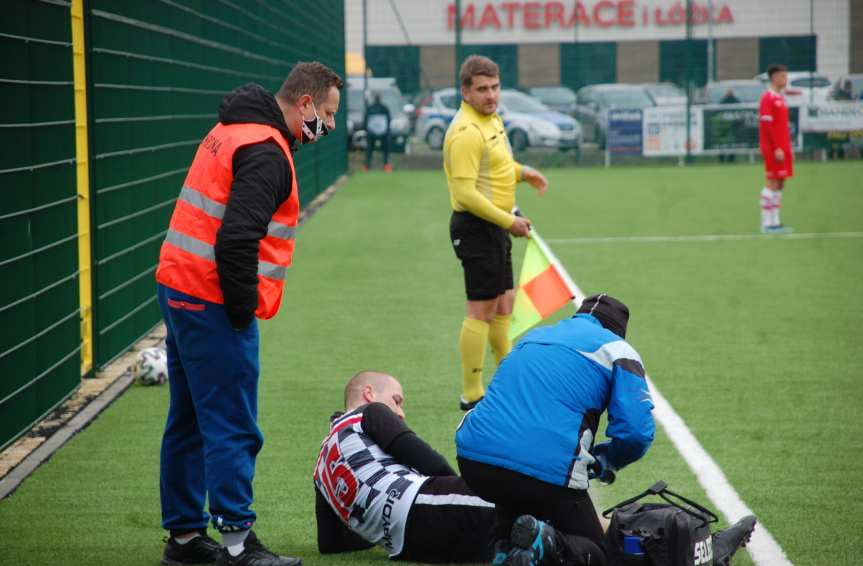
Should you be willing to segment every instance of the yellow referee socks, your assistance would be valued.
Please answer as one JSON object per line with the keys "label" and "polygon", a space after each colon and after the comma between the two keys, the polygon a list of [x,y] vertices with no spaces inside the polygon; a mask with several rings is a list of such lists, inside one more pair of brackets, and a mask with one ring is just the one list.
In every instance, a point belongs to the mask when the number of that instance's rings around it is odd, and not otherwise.
{"label": "yellow referee socks", "polygon": [[477,400],[484,395],[482,376],[486,347],[488,342],[490,325],[483,321],[465,317],[459,339],[459,348],[462,360],[463,378],[463,401],[470,402]]}
{"label": "yellow referee socks", "polygon": [[511,351],[512,343],[508,336],[512,315],[496,315],[490,324],[489,334],[488,339],[495,357],[496,365],[499,365],[503,358]]}

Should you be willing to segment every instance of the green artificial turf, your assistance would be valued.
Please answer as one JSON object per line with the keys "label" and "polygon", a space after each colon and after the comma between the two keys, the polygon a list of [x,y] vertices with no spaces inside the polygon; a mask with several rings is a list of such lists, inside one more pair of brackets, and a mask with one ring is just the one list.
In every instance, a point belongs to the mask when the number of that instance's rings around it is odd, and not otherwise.
{"label": "green artificial turf", "polygon": [[[654,382],[795,564],[855,564],[863,551],[863,499],[859,495],[863,469],[863,374],[860,369],[863,275],[863,239],[788,239],[773,237],[731,241],[589,242],[575,238],[756,233],[762,172],[756,165],[548,170],[552,188],[540,199],[528,188],[519,188],[519,203],[584,292],[608,291],[625,301],[631,308],[629,341],[638,349]],[[453,433],[463,413],[457,409],[460,381],[456,340],[465,307],[461,271],[448,243],[448,200],[442,172],[357,174],[300,232],[294,267],[290,270],[281,313],[262,325],[260,424],[266,438],[256,474],[257,533],[273,549],[302,556],[306,565],[372,565],[385,560],[381,550],[326,557],[316,554],[311,470],[330,414],[341,406],[343,383],[357,370],[371,368],[394,373],[405,385],[407,422],[454,463]],[[158,490],[158,451],[167,405],[167,389],[135,386],[0,504],[0,563],[22,565],[65,564],[157,564],[162,551]],[[783,220],[799,233],[863,232],[863,167],[858,163],[800,163],[784,199]],[[664,478],[674,490],[713,507],[660,426],[655,444],[643,460],[619,472],[617,484],[593,490],[601,506],[615,503]],[[518,265],[523,244],[517,241],[513,254]],[[742,551],[734,564],[752,563]]]}

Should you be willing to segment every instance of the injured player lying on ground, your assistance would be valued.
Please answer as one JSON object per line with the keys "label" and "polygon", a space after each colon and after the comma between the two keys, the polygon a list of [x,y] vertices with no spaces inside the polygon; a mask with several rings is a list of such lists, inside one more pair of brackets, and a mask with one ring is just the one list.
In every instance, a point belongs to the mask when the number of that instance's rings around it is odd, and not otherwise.
{"label": "injured player lying on ground", "polygon": [[[404,393],[398,380],[385,373],[364,371],[354,376],[345,387],[345,411],[332,415],[329,433],[323,441],[314,472],[318,548],[324,554],[363,550],[379,545],[394,559],[429,563],[490,562],[494,564],[560,566],[620,564],[622,559],[614,546],[620,532],[626,529],[626,523],[612,519],[613,529],[591,555],[575,557],[565,551],[566,543],[553,525],[529,515],[520,516],[513,525],[509,540],[494,540],[495,506],[476,495],[445,459],[414,433],[404,422]],[[697,564],[727,565],[736,551],[745,544],[754,527],[755,518],[745,518],[730,528],[710,535],[708,540],[691,540],[690,548],[678,551],[702,558]],[[639,552],[646,557],[663,543],[659,536],[649,539],[639,538]],[[630,533],[626,533],[626,550],[637,548]],[[601,470],[593,470],[607,481],[611,476]],[[640,509],[642,519],[650,516],[649,508]],[[616,506],[615,511],[632,511],[631,507]]]}

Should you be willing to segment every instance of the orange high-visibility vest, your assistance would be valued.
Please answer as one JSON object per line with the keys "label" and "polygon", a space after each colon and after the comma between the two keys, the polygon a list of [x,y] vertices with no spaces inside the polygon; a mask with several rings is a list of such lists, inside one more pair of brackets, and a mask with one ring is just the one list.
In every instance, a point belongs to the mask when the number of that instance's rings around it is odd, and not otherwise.
{"label": "orange high-visibility vest", "polygon": [[277,210],[269,223],[266,236],[260,240],[258,262],[258,305],[255,313],[258,318],[267,319],[275,315],[280,306],[286,269],[291,265],[299,208],[296,174],[290,149],[279,131],[270,126],[252,123],[224,125],[219,123],[212,129],[199,146],[184,183],[173,213],[166,238],[162,245],[156,278],[159,283],[186,294],[211,302],[223,304],[224,300],[216,267],[214,246],[230,194],[233,180],[233,155],[240,147],[273,139],[282,150],[290,166],[292,180],[290,196]]}

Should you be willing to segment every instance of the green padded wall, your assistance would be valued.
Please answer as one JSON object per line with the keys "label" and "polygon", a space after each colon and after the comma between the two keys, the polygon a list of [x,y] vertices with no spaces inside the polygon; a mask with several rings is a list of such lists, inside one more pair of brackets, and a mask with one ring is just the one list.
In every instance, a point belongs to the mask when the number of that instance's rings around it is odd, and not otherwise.
{"label": "green padded wall", "polygon": [[560,70],[561,84],[567,86],[575,91],[584,86],[595,84],[616,82],[616,63],[617,47],[615,42],[582,42],[580,43],[560,44]]}
{"label": "green padded wall", "polygon": [[[335,29],[343,29],[343,2],[286,2],[275,0],[243,3],[191,0],[94,0],[90,1],[90,72],[92,91],[94,226],[96,364],[102,366],[124,351],[160,320],[153,278],[159,251],[178,192],[198,143],[215,122],[221,97],[237,86],[253,81],[275,92],[296,61],[319,60],[343,75],[344,47],[342,34],[323,34],[317,44],[308,40],[305,10],[310,9]],[[338,127],[331,137],[298,152],[296,161],[302,202],[307,203],[346,170],[344,127]]]}
{"label": "green padded wall", "polygon": [[[95,367],[103,367],[152,329],[161,319],[155,296],[154,270],[172,209],[197,145],[214,123],[220,98],[235,87],[252,81],[276,91],[296,61],[320,60],[344,77],[344,33],[326,33],[309,39],[308,12],[335,30],[344,30],[343,0],[230,2],[225,0],[84,0],[89,124],[91,229]],[[7,0],[0,28],[0,95],[0,123],[5,146],[0,155],[0,178],[4,197],[0,203],[0,394],[0,448],[6,446],[71,394],[81,381],[81,347],[74,106],[70,2],[63,0]],[[296,154],[301,204],[306,205],[347,170],[344,103],[333,134]]]}
{"label": "green padded wall", "polygon": [[817,43],[815,35],[806,35],[804,36],[769,37],[759,38],[759,72],[766,72],[768,66],[775,63],[784,64],[791,71],[807,71],[816,69]]}
{"label": "green padded wall", "polygon": [[[688,71],[694,86],[704,86],[707,81],[707,40],[699,39],[693,39],[689,41],[683,40],[668,40],[660,42],[660,81],[674,83],[685,89]],[[687,59],[687,48],[689,50]]]}
{"label": "green padded wall", "polygon": [[0,204],[0,404],[0,450],[74,391],[80,381],[80,353],[75,165],[75,143],[70,8],[67,2],[7,0],[0,26],[0,58],[4,61],[0,77],[0,131],[5,139],[0,154],[0,185],[4,191]]}
{"label": "green padded wall", "polygon": [[374,77],[395,77],[398,86],[403,94],[411,94],[419,92],[421,80],[420,55],[419,46],[370,46],[366,47],[367,63],[372,72]]}

